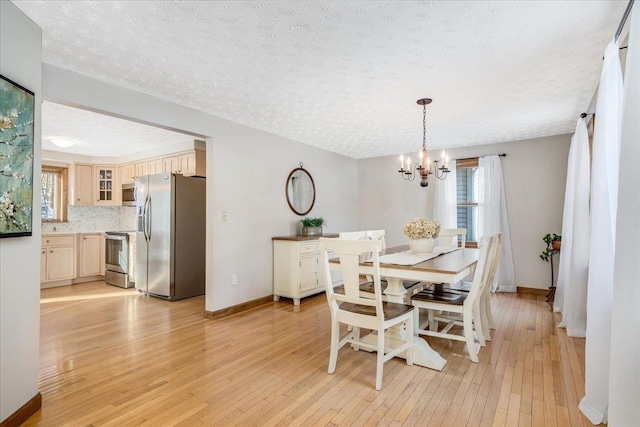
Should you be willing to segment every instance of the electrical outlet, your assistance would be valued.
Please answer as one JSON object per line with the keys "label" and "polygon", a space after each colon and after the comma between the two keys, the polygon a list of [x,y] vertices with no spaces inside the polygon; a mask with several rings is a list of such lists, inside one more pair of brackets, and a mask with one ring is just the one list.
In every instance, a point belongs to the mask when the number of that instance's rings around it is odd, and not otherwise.
{"label": "electrical outlet", "polygon": [[236,286],[238,283],[237,279],[237,275],[233,274],[235,275],[232,275],[231,282],[232,286]]}
{"label": "electrical outlet", "polygon": [[222,211],[222,221],[226,221],[228,220],[228,216],[227,211]]}

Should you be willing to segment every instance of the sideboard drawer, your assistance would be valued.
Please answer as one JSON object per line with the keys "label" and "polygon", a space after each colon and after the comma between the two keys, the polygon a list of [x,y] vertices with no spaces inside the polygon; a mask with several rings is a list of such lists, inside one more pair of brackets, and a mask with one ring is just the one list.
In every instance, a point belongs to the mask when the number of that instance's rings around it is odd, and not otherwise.
{"label": "sideboard drawer", "polygon": [[318,245],[317,241],[311,241],[313,242],[308,242],[300,243],[300,252],[301,254],[310,253],[314,253],[318,251]]}

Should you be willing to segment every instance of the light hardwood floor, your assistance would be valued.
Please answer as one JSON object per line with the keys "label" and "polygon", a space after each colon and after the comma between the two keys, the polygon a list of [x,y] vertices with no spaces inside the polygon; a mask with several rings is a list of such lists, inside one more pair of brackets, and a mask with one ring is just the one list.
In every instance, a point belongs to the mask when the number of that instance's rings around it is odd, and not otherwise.
{"label": "light hardwood floor", "polygon": [[584,340],[568,338],[564,330],[555,328],[556,318],[542,296],[502,294],[492,296],[497,326],[492,342],[480,352],[480,364],[471,363],[462,345],[430,337],[429,343],[449,361],[442,372],[405,364],[397,358],[385,364],[383,391],[375,392],[375,354],[342,349],[334,376],[328,374],[330,315],[324,295],[304,299],[297,309],[286,299],[218,320],[205,320],[203,296],[170,303],[98,282],[43,290],[41,296],[41,340],[40,387],[43,397],[42,410],[28,420],[26,425],[119,426],[155,426],[166,425],[193,426],[290,426],[333,425],[481,426],[486,425],[525,426],[572,426],[591,425],[576,408],[584,390]]}

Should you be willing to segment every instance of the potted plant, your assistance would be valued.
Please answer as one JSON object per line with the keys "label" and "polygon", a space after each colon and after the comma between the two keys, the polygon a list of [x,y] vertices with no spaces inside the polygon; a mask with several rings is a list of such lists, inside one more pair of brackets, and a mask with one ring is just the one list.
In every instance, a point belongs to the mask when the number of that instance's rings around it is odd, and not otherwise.
{"label": "potted plant", "polygon": [[410,238],[410,248],[413,253],[428,253],[432,252],[435,246],[435,239],[439,236],[441,225],[438,220],[431,220],[427,218],[416,218],[405,225],[404,230],[405,235]]}
{"label": "potted plant", "polygon": [[561,247],[561,235],[553,233],[554,234],[546,234],[542,239],[546,244],[546,249],[539,255],[540,259],[549,262],[549,256],[551,255],[551,251],[559,251]]}
{"label": "potted plant", "polygon": [[301,220],[302,226],[302,236],[307,236],[322,235],[322,226],[327,222],[321,217],[308,217]]}

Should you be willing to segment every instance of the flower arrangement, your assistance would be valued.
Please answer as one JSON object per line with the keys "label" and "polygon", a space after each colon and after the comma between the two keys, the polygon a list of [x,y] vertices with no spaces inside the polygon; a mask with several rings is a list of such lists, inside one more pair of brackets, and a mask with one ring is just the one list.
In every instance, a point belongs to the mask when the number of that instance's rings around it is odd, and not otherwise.
{"label": "flower arrangement", "polygon": [[404,233],[411,239],[432,238],[434,239],[438,237],[440,232],[441,226],[440,222],[437,220],[431,220],[427,218],[416,218],[405,225],[404,229]]}

